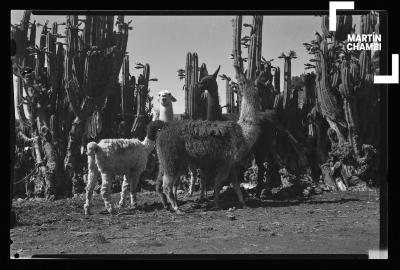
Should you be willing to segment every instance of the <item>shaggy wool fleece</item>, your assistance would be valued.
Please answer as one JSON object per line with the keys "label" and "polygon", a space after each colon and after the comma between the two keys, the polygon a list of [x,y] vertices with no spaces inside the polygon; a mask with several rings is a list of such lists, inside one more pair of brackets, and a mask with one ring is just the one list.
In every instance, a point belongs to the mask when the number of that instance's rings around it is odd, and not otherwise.
{"label": "shaggy wool fleece", "polygon": [[[247,148],[241,127],[236,122],[228,121],[181,121],[171,124],[160,131],[157,143],[157,150],[162,168],[169,174],[176,175],[181,168],[176,168],[174,164],[183,164],[175,161],[179,160],[184,160],[186,165],[193,164],[208,171],[215,171],[226,162],[239,161],[249,152]],[[169,156],[165,159],[164,155]]]}

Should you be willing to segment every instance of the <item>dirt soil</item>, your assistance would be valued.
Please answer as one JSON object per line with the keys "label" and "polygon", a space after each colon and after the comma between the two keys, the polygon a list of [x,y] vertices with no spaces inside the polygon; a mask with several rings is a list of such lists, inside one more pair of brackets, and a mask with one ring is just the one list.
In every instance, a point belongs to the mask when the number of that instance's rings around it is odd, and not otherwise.
{"label": "dirt soil", "polygon": [[[145,191],[138,194],[138,206],[136,210],[119,209],[119,214],[112,216],[104,212],[104,204],[99,194],[94,195],[93,215],[87,216],[83,214],[84,196],[47,202],[40,200],[14,200],[13,204],[18,217],[18,225],[10,231],[11,244],[10,249],[10,258],[23,258],[38,254],[234,254],[368,254],[368,249],[379,249],[379,190],[353,192],[334,192],[315,195],[306,199],[280,200],[266,200],[246,199],[249,207],[245,209],[239,209],[234,196],[221,196],[223,209],[213,211],[210,203],[197,203],[198,191],[193,198],[185,199],[180,195],[180,207],[187,213],[180,215],[163,209],[157,194],[151,191]],[[119,193],[114,193],[113,202],[118,202]]]}

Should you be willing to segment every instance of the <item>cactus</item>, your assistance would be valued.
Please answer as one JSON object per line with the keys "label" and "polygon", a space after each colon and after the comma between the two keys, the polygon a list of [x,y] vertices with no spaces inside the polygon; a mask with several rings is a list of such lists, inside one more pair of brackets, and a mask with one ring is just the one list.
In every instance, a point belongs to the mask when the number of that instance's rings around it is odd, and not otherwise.
{"label": "cactus", "polygon": [[250,43],[248,46],[248,64],[246,73],[243,64],[244,60],[241,55],[242,51],[241,46],[243,45],[242,38],[242,16],[237,16],[232,20],[233,32],[233,45],[232,54],[234,61],[234,65],[236,76],[236,81],[238,82],[237,101],[238,112],[240,112],[241,100],[242,100],[241,93],[242,93],[241,89],[244,89],[246,81],[254,81],[262,70],[261,65],[261,59],[262,37],[261,39],[263,16],[253,16],[253,25],[243,24],[243,26],[251,28],[250,37],[248,38],[244,37],[244,39],[250,41]]}
{"label": "cactus", "polygon": [[178,70],[178,75],[181,79],[184,73],[185,79],[185,84],[183,88],[185,92],[185,114],[191,119],[206,119],[206,110],[207,106],[206,102],[201,99],[200,93],[197,84],[202,77],[208,74],[207,69],[205,64],[203,63],[199,69],[198,62],[198,56],[196,52],[192,53],[188,51],[186,58],[186,68],[183,74],[183,70]]}
{"label": "cactus", "polygon": [[294,51],[290,51],[287,55],[284,53],[283,53],[277,58],[283,58],[284,60],[284,79],[283,98],[283,109],[285,109],[288,98],[289,92],[290,87],[291,89],[291,59],[293,59],[297,58],[297,57]]}
{"label": "cactus", "polygon": [[336,31],[334,32],[329,31],[329,16],[322,16],[321,27],[323,35],[327,38],[332,38],[337,41],[343,41],[347,39],[347,34],[351,33],[352,27],[352,16],[350,15],[337,15],[336,18]]}
{"label": "cactus", "polygon": [[228,113],[233,113],[234,111],[234,94],[233,90],[231,86],[231,78],[224,74],[219,76],[222,78],[220,79],[225,80],[226,101],[227,114]]}
{"label": "cactus", "polygon": [[75,181],[77,173],[79,172],[78,153],[84,128],[89,117],[94,115],[114,87],[117,82],[119,72],[125,55],[127,39],[129,27],[123,20],[123,16],[118,16],[117,22],[118,30],[112,36],[104,35],[110,27],[113,27],[113,20],[105,16],[87,16],[86,22],[91,21],[85,25],[82,41],[89,42],[83,45],[84,48],[88,48],[87,54],[79,53],[79,25],[77,16],[67,16],[67,23],[66,32],[67,50],[65,60],[64,79],[66,83],[66,88],[70,105],[73,110],[75,117],[71,130],[64,163],[65,169],[69,168],[70,175],[73,180],[73,193],[80,193],[82,184]]}
{"label": "cactus", "polygon": [[[310,54],[314,54],[314,59],[316,74],[316,94],[317,108],[330,125],[330,137],[333,141],[329,158],[334,160],[339,159],[346,166],[355,166],[355,171],[365,171],[366,167],[370,168],[374,162],[371,158],[366,162],[367,153],[363,150],[371,148],[362,143],[371,142],[370,137],[374,137],[380,120],[376,121],[377,95],[372,86],[373,76],[371,57],[369,53],[365,51],[358,52],[343,50],[347,42],[342,42],[346,36],[355,30],[351,27],[352,20],[351,16],[338,16],[337,31],[326,34],[326,28],[328,21],[327,15],[322,17],[322,25],[323,37],[316,32],[316,40],[312,44],[304,43]],[[374,17],[370,14],[361,16],[361,33],[370,35],[375,27]],[[331,38],[329,46],[327,40]],[[346,154],[346,160],[342,156]],[[375,129],[370,127],[375,125]],[[338,141],[334,141],[336,136]]]}
{"label": "cactus", "polygon": [[280,91],[280,69],[279,67],[275,67],[274,78],[273,76],[274,83],[273,83],[275,91],[275,92],[277,95]]}
{"label": "cactus", "polygon": [[[148,95],[148,83],[157,79],[150,79],[150,68],[148,64],[143,66],[143,71],[136,85],[135,77],[129,75],[129,59],[125,55],[130,21],[125,24],[123,16],[117,16],[115,32],[114,29],[114,16],[87,16],[82,20],[75,16],[66,16],[64,37],[58,33],[60,23],[54,22],[49,29],[47,22],[38,29],[39,24],[29,22],[31,11],[25,11],[21,26],[15,26],[10,35],[16,39],[20,51],[15,59],[13,69],[14,74],[19,76],[17,88],[17,111],[25,128],[29,129],[29,134],[20,134],[22,139],[31,143],[34,150],[32,153],[49,188],[53,188],[53,184],[43,161],[43,151],[50,155],[45,160],[54,162],[56,152],[59,159],[56,166],[67,181],[57,183],[59,192],[70,194],[72,183],[72,193],[80,193],[84,186],[81,176],[82,166],[81,146],[86,146],[86,139],[97,139],[104,134],[113,136],[111,130],[116,114],[121,112],[122,118],[129,123],[135,122],[131,130],[139,137],[143,136],[145,124],[150,119],[148,114],[151,110],[151,99]],[[118,82],[118,75],[123,65],[122,90]],[[41,33],[39,43],[35,45],[36,33]],[[120,105],[119,99],[123,100],[121,111],[117,110]],[[47,187],[42,183],[37,184],[38,190],[42,187]],[[29,36],[27,30],[30,24],[31,30]],[[60,42],[60,38],[65,38],[65,42]],[[83,21],[84,27],[80,29]]]}
{"label": "cactus", "polygon": [[189,104],[189,87],[191,80],[190,76],[192,75],[191,72],[191,67],[190,67],[192,60],[192,54],[189,52],[187,55],[186,59],[185,78],[185,83],[184,87],[185,95],[185,114],[189,115],[189,109],[190,111]]}

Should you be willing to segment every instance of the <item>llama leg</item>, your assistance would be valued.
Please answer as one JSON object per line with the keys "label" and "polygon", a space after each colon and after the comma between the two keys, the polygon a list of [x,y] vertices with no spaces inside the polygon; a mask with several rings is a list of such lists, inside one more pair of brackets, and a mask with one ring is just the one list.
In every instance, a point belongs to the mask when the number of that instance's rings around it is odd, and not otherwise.
{"label": "llama leg", "polygon": [[163,190],[167,197],[174,211],[178,214],[182,212],[178,209],[178,206],[175,198],[173,192],[174,181],[176,177],[168,175],[164,173],[163,180]]}
{"label": "llama leg", "polygon": [[200,202],[206,201],[207,199],[206,197],[205,199],[206,183],[206,175],[202,173],[201,169],[200,171],[200,199],[199,197]]}
{"label": "llama leg", "polygon": [[160,198],[163,205],[164,209],[168,209],[168,205],[166,196],[163,192],[163,173],[161,169],[160,169],[157,177],[156,184],[156,191]]}
{"label": "llama leg", "polygon": [[233,169],[232,172],[231,176],[232,178],[232,184],[236,194],[237,194],[239,201],[242,205],[244,209],[246,206],[243,196],[243,195],[240,188],[240,183],[238,177],[238,173],[240,173],[243,171],[240,169]]}
{"label": "llama leg", "polygon": [[123,178],[123,181],[121,189],[121,194],[120,192],[121,197],[119,203],[119,207],[125,207],[126,198],[127,198],[129,192],[130,182],[130,177],[129,172],[125,174]]}
{"label": "llama leg", "polygon": [[132,208],[136,208],[137,206],[137,202],[136,197],[137,187],[139,183],[140,177],[142,170],[131,170],[130,173],[130,207]]}
{"label": "llama leg", "polygon": [[216,178],[215,176],[214,187],[214,208],[219,209],[220,207],[219,199],[219,195],[220,191],[223,186],[223,184],[228,176],[229,176],[230,170],[229,168],[221,168],[217,174]]}
{"label": "llama leg", "polygon": [[173,189],[174,199],[175,197],[176,201],[178,201],[177,190],[178,190],[179,182],[180,182],[178,178],[177,181],[174,182]]}
{"label": "llama leg", "polygon": [[101,194],[103,198],[105,205],[106,208],[109,213],[114,214],[115,212],[115,210],[112,204],[111,199],[111,186],[115,175],[111,173],[102,173],[102,181]]}
{"label": "llama leg", "polygon": [[263,163],[264,159],[262,157],[258,156],[256,156],[256,161],[258,172],[257,176],[256,195],[257,199],[259,197],[263,188],[264,178],[265,171],[264,162]]}
{"label": "llama leg", "polygon": [[189,166],[190,179],[189,190],[187,196],[190,197],[193,195],[195,183],[195,174],[194,170],[190,167]]}
{"label": "llama leg", "polygon": [[84,207],[85,216],[86,215],[92,214],[90,212],[90,208],[92,204],[92,201],[93,191],[96,185],[100,173],[97,166],[95,162],[95,157],[93,156],[88,156],[88,180],[86,188],[86,201]]}

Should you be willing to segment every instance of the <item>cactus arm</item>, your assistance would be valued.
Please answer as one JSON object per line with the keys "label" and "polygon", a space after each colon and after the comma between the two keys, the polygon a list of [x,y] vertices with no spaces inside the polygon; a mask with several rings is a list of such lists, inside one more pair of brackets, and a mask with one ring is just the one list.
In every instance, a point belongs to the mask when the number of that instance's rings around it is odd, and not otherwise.
{"label": "cactus arm", "polygon": [[242,21],[242,16],[236,16],[233,20],[233,49],[232,53],[234,61],[233,65],[235,70],[236,77],[237,83],[243,86],[246,82],[246,78],[244,74],[243,60],[241,54],[241,43]]}

